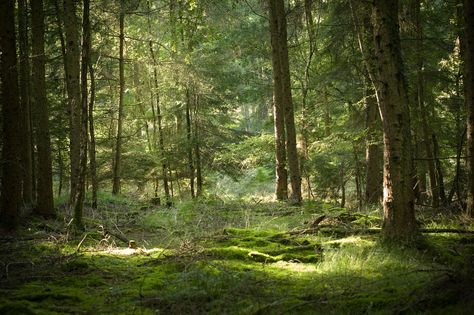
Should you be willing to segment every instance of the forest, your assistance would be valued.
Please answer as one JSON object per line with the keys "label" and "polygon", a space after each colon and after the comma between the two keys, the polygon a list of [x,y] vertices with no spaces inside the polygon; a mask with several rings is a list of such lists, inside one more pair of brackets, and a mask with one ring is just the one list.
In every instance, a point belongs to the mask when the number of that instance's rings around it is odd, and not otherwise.
{"label": "forest", "polygon": [[0,314],[472,314],[474,302],[474,0],[0,0],[0,46]]}

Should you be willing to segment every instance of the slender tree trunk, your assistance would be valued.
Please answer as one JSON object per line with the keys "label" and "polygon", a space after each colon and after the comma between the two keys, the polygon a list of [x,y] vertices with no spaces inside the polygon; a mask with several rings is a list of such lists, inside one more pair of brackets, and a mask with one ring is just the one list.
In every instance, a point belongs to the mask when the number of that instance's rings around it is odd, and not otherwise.
{"label": "slender tree trunk", "polygon": [[199,143],[199,136],[198,131],[200,127],[199,124],[199,95],[195,95],[194,118],[194,150],[195,156],[196,178],[196,197],[202,197],[203,185],[202,171],[201,152]]}
{"label": "slender tree trunk", "polygon": [[406,84],[403,71],[398,20],[398,0],[374,0],[373,5],[375,54],[377,59],[377,71],[380,108],[383,122],[384,138],[384,213],[383,234],[388,239],[404,242],[413,240],[417,232],[414,210],[413,174],[411,139],[408,99],[406,91]]}
{"label": "slender tree trunk", "polygon": [[75,203],[74,199],[77,195],[78,179],[80,169],[81,131],[81,104],[80,81],[80,62],[79,39],[76,10],[76,1],[72,0],[64,0],[64,16],[65,42],[66,46],[65,55],[65,65],[66,83],[68,98],[70,117],[70,159],[71,173],[70,196],[70,206],[72,207]]}
{"label": "slender tree trunk", "polygon": [[82,26],[83,32],[82,50],[81,73],[81,117],[80,140],[80,165],[76,190],[77,195],[74,199],[74,221],[77,229],[83,229],[82,217],[85,195],[85,191],[87,168],[88,123],[89,116],[88,115],[88,87],[87,76],[90,59],[90,35],[89,0],[83,0],[83,21]]}
{"label": "slender tree trunk", "polygon": [[366,81],[365,95],[366,113],[366,126],[367,130],[366,143],[366,156],[365,154],[366,172],[365,201],[369,204],[379,204],[383,193],[382,187],[383,179],[381,162],[383,158],[381,149],[377,137],[377,130],[379,130],[380,116],[373,88],[371,88],[367,78]]}
{"label": "slender tree trunk", "polygon": [[276,11],[274,0],[269,0],[269,18],[271,34],[272,56],[273,95],[274,132],[275,136],[276,177],[275,195],[277,200],[288,200],[288,175],[286,165],[286,149],[285,144],[286,140],[285,123],[285,111],[281,86],[282,86],[282,76],[280,56],[279,29],[279,23]]}
{"label": "slender tree trunk", "polygon": [[36,130],[38,157],[38,179],[37,194],[38,214],[47,217],[53,217],[55,213],[53,200],[52,179],[52,169],[51,146],[49,127],[49,108],[46,93],[45,70],[44,36],[45,32],[44,17],[43,0],[31,1],[32,23],[32,51],[33,55],[32,62],[33,67],[32,69],[33,77],[32,92],[33,106],[37,122]]}
{"label": "slender tree trunk", "polygon": [[445,191],[444,178],[441,162],[439,158],[439,146],[436,135],[432,132],[433,151],[434,155],[434,159],[436,171],[436,180],[438,184],[439,194],[442,204],[445,205],[447,204],[447,199]]}
{"label": "slender tree trunk", "polygon": [[124,100],[125,81],[124,76],[124,17],[125,15],[124,0],[120,0],[120,7],[119,26],[120,30],[119,39],[119,86],[120,84],[119,93],[119,102],[117,122],[117,130],[115,152],[115,156],[113,166],[113,187],[112,192],[115,196],[120,193],[121,156],[122,152],[122,132]]}
{"label": "slender tree trunk", "polygon": [[467,200],[467,212],[470,217],[474,217],[474,2],[469,0],[464,0],[464,40],[465,44],[464,59],[464,82],[465,104],[467,111],[467,158],[468,177]]}
{"label": "slender tree trunk", "polygon": [[437,180],[435,165],[433,157],[433,151],[431,139],[431,131],[428,122],[428,118],[429,114],[426,108],[424,97],[425,91],[424,93],[423,54],[423,33],[420,9],[421,9],[421,0],[415,0],[413,10],[415,29],[414,33],[415,37],[416,57],[416,73],[417,103],[419,108],[423,135],[428,167],[428,171],[430,182],[430,188],[432,200],[432,206],[436,208],[439,207],[439,202],[440,198],[439,193],[439,184]]}
{"label": "slender tree trunk", "polygon": [[2,17],[0,20],[0,50],[1,54],[0,63],[0,79],[2,99],[2,105],[1,107],[3,120],[2,149],[2,178],[0,206],[0,222],[1,226],[7,229],[16,229],[19,223],[19,215],[21,203],[21,181],[20,158],[20,146],[23,140],[20,134],[20,122],[21,116],[19,94],[17,65],[15,27],[14,6],[14,0],[4,0],[0,2],[0,12],[2,12]]}
{"label": "slender tree trunk", "polygon": [[323,111],[325,136],[327,137],[331,135],[330,120],[329,106],[327,89],[328,88],[324,87],[323,92]]}
{"label": "slender tree trunk", "polygon": [[[373,62],[374,56],[373,43],[371,39],[373,31],[370,21],[370,13],[367,7],[356,7],[354,1],[350,0],[350,4],[353,21],[357,36],[359,45],[359,49],[364,62],[365,70],[365,90],[366,120],[367,137],[366,138],[366,176],[365,201],[370,204],[378,204],[382,198],[382,184],[383,180],[382,167],[380,162],[382,159],[382,153],[377,136],[380,124],[379,101],[375,76],[375,68]],[[361,18],[360,20],[356,11],[360,11]]]}
{"label": "slender tree trunk", "polygon": [[92,208],[97,210],[98,179],[97,176],[96,148],[95,130],[94,115],[95,89],[95,78],[94,69],[92,64],[89,59],[88,65],[90,80],[90,97],[88,109],[90,146],[89,149],[90,173],[92,188]]}
{"label": "slender tree trunk", "polygon": [[57,153],[58,173],[58,179],[59,177],[57,196],[59,198],[61,196],[63,187],[64,169],[64,164],[63,160],[61,144],[58,141],[57,148]]}
{"label": "slender tree trunk", "polygon": [[153,45],[152,41],[150,39],[149,44],[150,54],[153,62],[153,66],[154,84],[156,99],[156,119],[158,135],[160,154],[161,154],[162,166],[163,186],[165,194],[165,204],[170,201],[170,195],[168,179],[167,170],[167,158],[165,150],[162,123],[162,117],[160,103],[159,91],[158,78],[157,67]]}
{"label": "slender tree trunk", "polygon": [[191,96],[189,91],[187,88],[186,93],[186,122],[187,134],[187,138],[188,144],[187,142],[188,160],[189,175],[190,185],[190,189],[192,198],[195,198],[195,189],[194,185],[195,173],[193,158],[193,154],[192,151],[193,151],[191,123],[191,115],[190,110]]}
{"label": "slender tree trunk", "polygon": [[22,161],[21,165],[23,173],[22,174],[22,190],[23,202],[28,208],[33,202],[33,162],[32,139],[30,96],[30,72],[29,55],[28,32],[28,15],[26,5],[26,0],[18,0],[18,9],[17,13],[18,17],[19,67],[19,82],[21,99],[21,125],[20,132],[22,133],[21,137],[24,141],[21,145],[21,157]]}

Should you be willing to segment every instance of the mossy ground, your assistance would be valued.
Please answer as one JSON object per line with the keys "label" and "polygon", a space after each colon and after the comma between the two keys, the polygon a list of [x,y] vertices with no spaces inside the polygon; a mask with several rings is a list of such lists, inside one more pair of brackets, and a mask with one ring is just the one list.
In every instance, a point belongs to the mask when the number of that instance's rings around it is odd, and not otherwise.
{"label": "mossy ground", "polygon": [[[32,219],[13,237],[2,235],[0,254],[0,314],[7,314],[197,314],[201,313],[222,314],[359,314],[425,313],[454,314],[470,313],[474,304],[472,268],[474,259],[473,237],[450,234],[429,235],[416,247],[399,247],[382,243],[377,235],[328,233],[292,234],[286,232],[307,227],[308,223],[324,213],[327,217],[325,222],[345,228],[376,227],[381,223],[377,213],[346,214],[345,210],[321,204],[311,203],[298,208],[279,204],[226,203],[219,201],[205,201],[184,203],[172,208],[152,207],[124,199],[103,199],[97,211],[88,210],[85,233],[73,232],[66,213],[63,220],[47,221]],[[137,242],[138,248],[132,249],[113,236],[103,234],[103,227]],[[431,227],[443,225],[447,218],[425,219]],[[461,221],[450,215],[450,224]],[[473,228],[467,221],[465,228]]]}

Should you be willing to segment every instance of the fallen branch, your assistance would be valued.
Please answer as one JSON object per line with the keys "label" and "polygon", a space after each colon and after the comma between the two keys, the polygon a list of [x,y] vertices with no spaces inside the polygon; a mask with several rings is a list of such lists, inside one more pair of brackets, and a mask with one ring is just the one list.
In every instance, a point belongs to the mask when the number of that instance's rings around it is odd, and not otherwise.
{"label": "fallen branch", "polygon": [[[305,229],[289,231],[283,234],[293,235],[312,234],[317,232],[326,233],[351,234],[374,234],[381,233],[382,230],[379,228],[360,228],[352,229],[321,225],[313,228],[309,228]],[[435,229],[427,229],[423,228],[418,230],[420,233],[431,234],[444,233],[465,234],[474,235],[474,231],[470,230],[458,229],[441,229],[443,228]]]}
{"label": "fallen branch", "polygon": [[108,229],[104,226],[103,225],[99,225],[100,232],[103,236],[105,238],[108,236],[106,235],[110,235],[125,243],[131,248],[136,248],[136,243],[134,240],[130,240],[124,236],[113,232]]}

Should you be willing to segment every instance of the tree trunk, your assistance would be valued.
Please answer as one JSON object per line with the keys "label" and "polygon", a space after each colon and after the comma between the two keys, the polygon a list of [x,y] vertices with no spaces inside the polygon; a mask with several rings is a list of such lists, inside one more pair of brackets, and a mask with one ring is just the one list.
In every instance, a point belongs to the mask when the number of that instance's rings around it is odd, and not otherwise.
{"label": "tree trunk", "polygon": [[82,25],[83,33],[82,50],[81,73],[81,117],[80,140],[80,166],[78,176],[76,191],[77,195],[74,199],[74,220],[76,228],[79,230],[83,229],[82,217],[85,194],[85,185],[87,170],[87,155],[88,133],[88,114],[89,110],[88,105],[88,87],[87,76],[90,59],[90,30],[89,7],[90,5],[89,0],[83,0],[83,21]]}
{"label": "tree trunk", "polygon": [[302,202],[301,185],[301,180],[298,156],[296,144],[296,130],[294,118],[294,109],[291,90],[291,80],[290,76],[288,52],[287,37],[287,29],[286,14],[283,0],[270,1],[275,7],[275,14],[277,18],[278,26],[278,43],[280,62],[282,98],[285,115],[284,122],[285,122],[286,138],[286,147],[289,173],[290,177],[291,189],[290,202],[294,204],[299,204]]}
{"label": "tree trunk", "polygon": [[465,44],[464,59],[464,82],[465,104],[467,111],[467,157],[468,178],[467,201],[467,213],[470,217],[474,217],[474,2],[469,0],[464,0],[464,40]]}
{"label": "tree trunk", "polygon": [[191,100],[191,96],[189,91],[187,88],[186,93],[186,117],[187,139],[188,163],[189,173],[190,187],[191,197],[195,199],[195,189],[194,184],[195,172],[193,158],[193,152],[192,154],[193,149],[192,138],[191,121],[190,104]]}
{"label": "tree trunk", "polygon": [[49,108],[46,93],[45,70],[44,36],[45,32],[44,17],[43,0],[31,1],[32,23],[32,52],[33,56],[32,61],[32,97],[36,123],[36,139],[38,155],[38,177],[37,194],[38,214],[47,217],[53,217],[55,214],[53,198],[52,181],[52,169],[51,146],[49,128]]}
{"label": "tree trunk", "polygon": [[[89,137],[90,145],[89,150],[90,158],[89,156],[90,166],[90,172],[92,188],[92,208],[97,210],[97,204],[98,182],[97,173],[96,150],[95,128],[94,119],[94,113],[95,91],[95,78],[94,69],[92,64],[89,59],[88,69],[89,67],[90,85],[90,97],[88,110],[89,122]],[[88,45],[91,45],[90,41]]]}
{"label": "tree trunk", "polygon": [[380,116],[374,91],[371,87],[368,78],[365,81],[365,86],[366,122],[367,133],[366,140],[366,156],[365,154],[366,172],[365,201],[369,204],[379,204],[383,194],[382,185],[383,181],[381,160],[383,159],[380,145],[377,136],[377,131],[380,130]]}
{"label": "tree trunk", "polygon": [[[373,62],[374,57],[373,44],[371,38],[373,31],[370,21],[370,13],[367,7],[356,7],[355,3],[351,0],[350,5],[354,25],[357,35],[360,52],[364,62],[365,72],[365,88],[366,122],[367,135],[366,140],[366,176],[365,201],[369,204],[376,204],[380,202],[383,193],[382,186],[383,179],[382,168],[380,161],[382,160],[382,153],[377,136],[377,132],[380,128],[379,100],[375,76],[375,68]],[[360,20],[356,11],[360,11],[361,18]]]}
{"label": "tree trunk", "polygon": [[381,114],[383,123],[384,139],[384,197],[383,201],[384,213],[383,233],[386,239],[404,242],[413,240],[417,232],[414,211],[413,176],[413,167],[408,99],[406,91],[406,84],[403,72],[403,63],[401,53],[398,19],[398,0],[374,0],[373,5],[375,54],[377,59],[377,79]]}
{"label": "tree trunk", "polygon": [[21,145],[21,167],[23,171],[22,174],[22,190],[23,202],[28,208],[33,202],[33,191],[34,187],[33,182],[33,161],[32,138],[31,118],[30,95],[30,71],[29,56],[28,33],[28,15],[26,5],[26,0],[18,0],[18,12],[19,56],[19,76],[21,115],[21,126],[20,130],[22,139],[24,140]]}
{"label": "tree trunk", "polygon": [[330,118],[329,107],[328,98],[327,89],[328,88],[324,87],[323,92],[323,112],[325,136],[327,137],[331,135],[330,122]]}
{"label": "tree trunk", "polygon": [[0,50],[1,54],[0,63],[0,78],[2,101],[1,107],[3,120],[2,149],[2,178],[0,206],[0,224],[7,229],[15,229],[19,223],[19,216],[21,199],[20,145],[22,142],[20,131],[20,107],[17,66],[16,47],[14,5],[15,0],[4,0],[0,2],[0,12],[2,12],[2,18],[0,21]]}
{"label": "tree trunk", "polygon": [[124,17],[125,15],[124,0],[120,0],[120,4],[119,29],[120,27],[119,42],[119,101],[117,123],[117,132],[116,137],[115,156],[113,166],[113,185],[112,194],[116,195],[120,193],[121,156],[122,152],[122,129],[123,119],[124,97],[125,84],[124,75]]}
{"label": "tree trunk", "polygon": [[281,86],[282,86],[282,76],[280,56],[279,29],[279,23],[274,0],[269,0],[269,19],[271,35],[272,55],[273,96],[274,131],[275,137],[276,176],[276,181],[275,194],[277,200],[288,200],[288,175],[286,166],[285,127],[285,111]]}
{"label": "tree trunk", "polygon": [[77,195],[78,179],[80,168],[81,132],[81,112],[80,75],[80,62],[79,39],[79,35],[77,23],[76,6],[76,1],[72,0],[64,0],[64,24],[66,44],[65,57],[65,65],[66,83],[68,98],[70,118],[70,166],[71,170],[70,201],[69,201],[71,208],[75,203],[74,199]]}
{"label": "tree trunk", "polygon": [[437,181],[436,170],[434,160],[431,138],[431,131],[428,122],[428,118],[429,114],[426,108],[424,97],[423,50],[423,34],[422,23],[420,14],[421,0],[415,0],[413,11],[415,29],[414,30],[416,53],[416,78],[417,102],[420,112],[423,136],[423,143],[425,147],[430,183],[430,189],[432,200],[431,205],[435,208],[439,207],[439,202],[440,198],[439,191],[439,184]]}
{"label": "tree trunk", "polygon": [[198,132],[199,128],[199,118],[198,114],[199,104],[199,95],[195,95],[194,118],[194,150],[195,156],[196,178],[196,197],[202,197],[203,185],[202,171],[201,152],[199,142],[199,136]]}
{"label": "tree trunk", "polygon": [[167,158],[165,150],[162,123],[162,117],[160,103],[159,89],[158,82],[157,65],[153,48],[153,44],[150,39],[149,44],[150,54],[153,62],[153,66],[154,84],[156,99],[156,119],[158,135],[160,154],[161,154],[162,166],[163,186],[165,194],[165,204],[170,201],[170,193],[168,179],[167,168],[168,170],[167,162]]}

